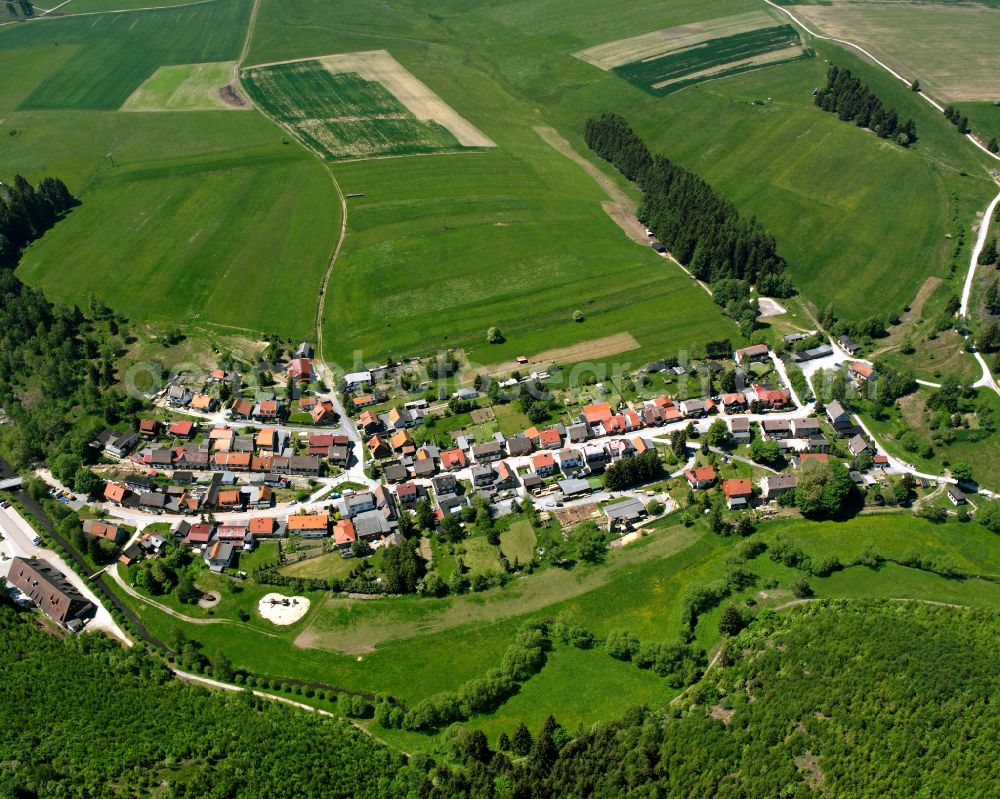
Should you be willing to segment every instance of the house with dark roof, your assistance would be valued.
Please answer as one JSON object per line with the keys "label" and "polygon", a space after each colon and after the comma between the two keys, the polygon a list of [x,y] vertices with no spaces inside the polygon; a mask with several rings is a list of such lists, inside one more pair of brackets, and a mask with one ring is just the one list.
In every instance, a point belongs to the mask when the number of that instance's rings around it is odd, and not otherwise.
{"label": "house with dark roof", "polygon": [[770,501],[782,494],[795,489],[797,484],[797,477],[793,474],[779,474],[777,475],[769,475],[760,479],[760,485],[762,493],[762,499],[765,501]]}
{"label": "house with dark roof", "polygon": [[94,613],[96,608],[66,577],[47,561],[43,559],[29,559],[13,557],[7,580],[22,592],[48,616],[61,625],[72,629],[81,626],[83,621]]}
{"label": "house with dark roof", "polygon": [[849,355],[853,356],[862,349],[858,344],[849,337],[845,335],[842,335],[838,337],[837,341],[841,348],[846,351]]}

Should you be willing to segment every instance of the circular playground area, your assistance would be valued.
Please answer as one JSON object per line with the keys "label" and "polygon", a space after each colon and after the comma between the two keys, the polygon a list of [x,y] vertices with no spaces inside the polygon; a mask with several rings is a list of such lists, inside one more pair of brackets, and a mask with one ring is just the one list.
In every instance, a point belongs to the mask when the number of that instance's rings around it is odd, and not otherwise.
{"label": "circular playground area", "polygon": [[304,617],[310,607],[310,601],[307,597],[298,596],[288,597],[275,593],[269,593],[259,601],[258,609],[261,616],[276,625],[283,626],[292,624]]}

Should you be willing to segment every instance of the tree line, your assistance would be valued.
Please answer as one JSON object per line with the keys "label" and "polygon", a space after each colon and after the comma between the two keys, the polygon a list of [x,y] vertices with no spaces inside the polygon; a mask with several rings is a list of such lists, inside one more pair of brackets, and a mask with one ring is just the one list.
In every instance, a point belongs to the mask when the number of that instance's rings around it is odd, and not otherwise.
{"label": "tree line", "polygon": [[916,126],[911,117],[901,124],[895,107],[886,108],[878,96],[847,69],[832,64],[827,74],[827,84],[815,94],[815,104],[825,111],[837,114],[840,119],[870,130],[883,139],[891,138],[906,148],[918,140]]}
{"label": "tree line", "polygon": [[621,116],[607,113],[600,117],[587,119],[584,138],[592,150],[617,168],[644,192],[638,217],[682,264],[686,265],[697,278],[712,283],[725,279],[745,280],[755,285],[761,294],[783,297],[791,295],[794,290],[785,271],[785,262],[777,253],[774,239],[755,218],[743,218],[733,204],[721,197],[701,178],[661,155],[652,155],[646,145]]}

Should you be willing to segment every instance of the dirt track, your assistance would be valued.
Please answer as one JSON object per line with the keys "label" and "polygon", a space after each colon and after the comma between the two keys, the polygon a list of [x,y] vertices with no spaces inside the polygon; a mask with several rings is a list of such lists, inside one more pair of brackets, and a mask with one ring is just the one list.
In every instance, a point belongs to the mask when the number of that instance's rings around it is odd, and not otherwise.
{"label": "dirt track", "polygon": [[[495,376],[509,374],[514,371],[530,372],[556,364],[562,365],[579,363],[588,360],[596,360],[640,348],[639,342],[628,332],[582,342],[566,347],[550,349],[527,357],[527,363],[519,363],[515,361],[507,361],[487,366],[489,373]],[[463,383],[471,383],[476,375],[469,373],[463,377]]]}
{"label": "dirt track", "polygon": [[574,162],[592,177],[609,197],[608,201],[602,203],[602,207],[611,219],[636,243],[644,245],[649,243],[644,227],[636,218],[637,207],[635,202],[612,180],[597,167],[578,153],[568,141],[552,128],[543,126],[537,126],[533,129],[547,143],[560,153]]}

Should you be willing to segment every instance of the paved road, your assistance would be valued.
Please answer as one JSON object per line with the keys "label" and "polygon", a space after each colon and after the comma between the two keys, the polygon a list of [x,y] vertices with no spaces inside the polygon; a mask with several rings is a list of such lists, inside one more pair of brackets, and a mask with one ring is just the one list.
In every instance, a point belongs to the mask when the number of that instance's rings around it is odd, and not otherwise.
{"label": "paved road", "polygon": [[[3,540],[0,544],[0,550],[9,558],[18,556],[25,558],[35,557],[46,560],[63,574],[97,609],[95,616],[86,626],[85,631],[102,630],[131,646],[130,640],[113,619],[98,597],[80,576],[70,568],[56,552],[37,546],[32,543],[36,533],[13,506],[6,509],[0,509],[0,529],[3,535]],[[11,560],[1,560],[0,565],[0,577],[6,577],[9,572],[11,564]]]}

